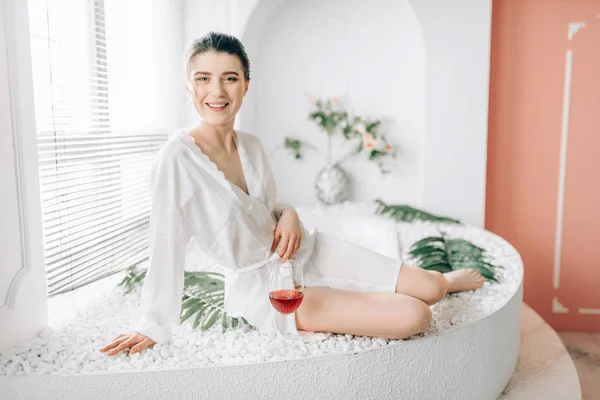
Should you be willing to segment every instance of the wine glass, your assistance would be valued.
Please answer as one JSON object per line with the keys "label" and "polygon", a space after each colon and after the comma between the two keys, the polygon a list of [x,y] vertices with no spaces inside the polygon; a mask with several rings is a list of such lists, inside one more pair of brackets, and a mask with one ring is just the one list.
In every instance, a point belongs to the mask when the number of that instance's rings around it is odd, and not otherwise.
{"label": "wine glass", "polygon": [[296,260],[286,260],[278,259],[270,262],[271,269],[269,281],[269,298],[272,305],[283,317],[284,322],[283,326],[285,342],[287,342],[287,315],[294,313],[303,301],[304,279],[301,266]]}

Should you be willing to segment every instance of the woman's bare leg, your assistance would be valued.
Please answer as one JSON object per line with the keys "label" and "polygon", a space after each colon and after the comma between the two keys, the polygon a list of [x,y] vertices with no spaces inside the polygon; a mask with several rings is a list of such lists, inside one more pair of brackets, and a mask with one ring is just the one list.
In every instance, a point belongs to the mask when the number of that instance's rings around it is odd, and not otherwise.
{"label": "woman's bare leg", "polygon": [[435,304],[439,301],[448,293],[467,290],[473,290],[482,286],[485,280],[480,274],[471,269],[458,270],[443,274],[436,271],[429,271],[404,263],[401,268],[396,286],[396,293],[402,293],[419,299],[429,305]]}
{"label": "woman's bare leg", "polygon": [[390,293],[370,293],[346,291],[325,287],[307,287],[304,291],[304,299],[296,314],[296,323],[298,329],[309,331],[316,331],[389,338],[396,339],[405,338],[425,330],[428,326],[432,317],[431,309],[422,301],[404,294]]}

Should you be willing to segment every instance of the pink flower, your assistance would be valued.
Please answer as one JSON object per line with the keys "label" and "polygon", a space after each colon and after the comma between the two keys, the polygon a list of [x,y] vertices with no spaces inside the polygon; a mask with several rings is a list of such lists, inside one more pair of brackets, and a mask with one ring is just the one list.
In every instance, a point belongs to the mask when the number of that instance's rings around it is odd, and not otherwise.
{"label": "pink flower", "polygon": [[310,103],[311,105],[315,105],[316,103],[316,99],[312,98],[310,98]]}
{"label": "pink flower", "polygon": [[333,97],[332,96],[331,101],[333,104],[337,104],[339,101],[338,97]]}
{"label": "pink flower", "polygon": [[374,146],[374,142],[369,140],[365,143],[365,147],[368,149],[372,149]]}
{"label": "pink flower", "polygon": [[391,152],[393,150],[392,146],[388,144],[388,145],[385,146],[385,150],[388,152]]}
{"label": "pink flower", "polygon": [[366,133],[363,135],[363,139],[366,141],[372,141],[373,139],[373,138],[372,134],[368,133]]}

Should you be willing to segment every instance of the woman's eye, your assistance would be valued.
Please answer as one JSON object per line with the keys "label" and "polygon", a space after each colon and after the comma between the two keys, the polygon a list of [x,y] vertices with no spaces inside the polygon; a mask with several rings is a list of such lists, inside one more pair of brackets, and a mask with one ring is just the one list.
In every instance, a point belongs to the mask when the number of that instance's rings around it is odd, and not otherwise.
{"label": "woman's eye", "polygon": [[227,77],[226,76],[225,81],[233,82],[237,81],[237,78],[233,77]]}
{"label": "woman's eye", "polygon": [[208,79],[208,77],[199,77],[195,79],[198,81],[207,81]]}

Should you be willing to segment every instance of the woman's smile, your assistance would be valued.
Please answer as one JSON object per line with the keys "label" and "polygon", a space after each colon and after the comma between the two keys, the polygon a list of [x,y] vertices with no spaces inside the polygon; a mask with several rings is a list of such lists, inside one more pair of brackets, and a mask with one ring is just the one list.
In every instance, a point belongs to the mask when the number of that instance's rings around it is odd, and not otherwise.
{"label": "woman's smile", "polygon": [[205,103],[209,108],[211,110],[217,112],[223,111],[229,104],[230,103],[220,103],[214,102],[216,103]]}

